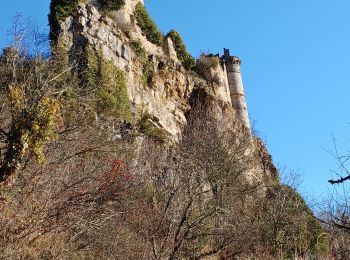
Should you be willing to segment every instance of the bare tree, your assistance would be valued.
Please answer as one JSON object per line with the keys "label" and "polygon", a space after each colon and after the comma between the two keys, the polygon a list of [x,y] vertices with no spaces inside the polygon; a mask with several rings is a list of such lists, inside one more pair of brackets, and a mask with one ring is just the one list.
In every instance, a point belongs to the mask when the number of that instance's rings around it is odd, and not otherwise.
{"label": "bare tree", "polygon": [[205,104],[192,104],[192,109],[188,117],[189,123],[184,132],[182,140],[177,148],[163,149],[153,142],[145,144],[145,150],[141,153],[139,163],[135,170],[142,173],[143,182],[149,187],[148,192],[141,197],[135,205],[135,210],[124,219],[130,228],[141,235],[150,249],[149,259],[172,259],[185,258],[202,259],[209,256],[222,254],[228,257],[240,254],[249,248],[253,241],[249,235],[254,228],[249,223],[248,217],[244,217],[248,211],[244,201],[255,192],[258,184],[253,185],[248,182],[245,174],[251,170],[249,161],[253,159],[246,155],[251,144],[246,136],[238,136],[235,128],[225,128],[224,123],[214,119],[214,112]]}

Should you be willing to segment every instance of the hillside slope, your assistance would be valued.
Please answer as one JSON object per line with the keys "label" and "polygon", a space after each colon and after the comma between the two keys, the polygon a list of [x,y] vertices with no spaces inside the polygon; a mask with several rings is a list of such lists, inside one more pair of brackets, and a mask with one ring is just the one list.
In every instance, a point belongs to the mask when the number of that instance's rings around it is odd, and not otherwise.
{"label": "hillside slope", "polygon": [[52,0],[49,15],[52,56],[46,59],[39,56],[30,57],[20,48],[6,48],[0,60],[1,71],[0,98],[3,104],[0,110],[0,186],[0,258],[11,259],[270,259],[297,256],[319,256],[328,252],[327,242],[318,237],[322,230],[303,200],[294,189],[280,183],[277,170],[263,142],[251,133],[240,70],[240,60],[225,50],[223,55],[202,54],[196,61],[188,52],[179,34],[173,30],[165,36],[160,33],[140,0],[81,0],[67,1]]}

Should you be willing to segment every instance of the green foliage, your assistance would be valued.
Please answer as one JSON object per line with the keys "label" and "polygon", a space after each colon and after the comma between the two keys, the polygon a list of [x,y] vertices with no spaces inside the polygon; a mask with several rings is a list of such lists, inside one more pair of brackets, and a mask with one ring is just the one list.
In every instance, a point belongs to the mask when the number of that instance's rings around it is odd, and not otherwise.
{"label": "green foliage", "polygon": [[170,37],[174,45],[177,56],[179,60],[183,65],[185,68],[189,70],[194,68],[196,64],[196,62],[194,58],[189,54],[185,45],[180,35],[177,31],[173,30],[172,30],[168,33],[168,37]]}
{"label": "green foliage", "polygon": [[138,2],[135,8],[134,15],[136,19],[138,26],[141,28],[142,32],[146,37],[149,41],[159,46],[163,45],[163,36],[161,32],[159,30],[157,26],[151,18],[149,14],[142,3]]}
{"label": "green foliage", "polygon": [[153,62],[149,60],[147,52],[139,41],[132,41],[131,44],[131,46],[136,55],[142,66],[143,72],[143,80],[146,85],[147,83],[152,76],[154,72],[154,66]]}
{"label": "green foliage", "polygon": [[85,0],[52,0],[50,4],[50,12],[48,16],[49,23],[50,27],[50,40],[52,41],[56,41],[60,31],[60,22],[64,21],[66,18],[74,14],[76,11],[79,3],[84,3],[87,1]]}
{"label": "green foliage", "polygon": [[127,95],[126,82],[127,84],[125,72],[114,65],[112,61],[106,61],[102,59],[100,53],[92,50],[88,50],[88,66],[87,71],[85,74],[85,78],[88,88],[96,90],[96,108],[99,113],[104,113],[125,119],[130,121],[131,119],[130,103]]}
{"label": "green foliage", "polygon": [[107,11],[116,11],[121,9],[125,4],[125,0],[99,0],[99,1],[101,4],[103,9]]}
{"label": "green foliage", "polygon": [[139,128],[140,132],[157,141],[161,142],[165,142],[168,138],[167,134],[165,130],[158,127],[154,124],[149,114],[146,114],[140,119],[139,124]]}

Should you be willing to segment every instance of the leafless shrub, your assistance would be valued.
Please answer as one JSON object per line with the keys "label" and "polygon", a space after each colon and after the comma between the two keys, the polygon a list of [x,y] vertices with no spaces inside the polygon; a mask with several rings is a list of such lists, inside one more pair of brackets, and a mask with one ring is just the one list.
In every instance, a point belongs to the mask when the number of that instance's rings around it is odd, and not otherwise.
{"label": "leafless shrub", "polygon": [[221,84],[220,79],[216,71],[215,71],[220,65],[220,61],[219,57],[202,53],[197,61],[196,68],[195,66],[195,71],[209,83],[212,84]]}

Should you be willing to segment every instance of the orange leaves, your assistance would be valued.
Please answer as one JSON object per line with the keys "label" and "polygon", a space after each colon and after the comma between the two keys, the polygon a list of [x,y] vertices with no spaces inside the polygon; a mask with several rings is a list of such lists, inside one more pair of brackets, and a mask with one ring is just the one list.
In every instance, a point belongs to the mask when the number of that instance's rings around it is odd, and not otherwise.
{"label": "orange leaves", "polygon": [[130,176],[128,165],[124,161],[120,160],[117,159],[112,162],[112,166],[110,170],[106,173],[105,172],[105,176],[108,182],[113,182],[117,180],[121,180],[128,181],[131,179],[131,174]]}
{"label": "orange leaves", "polygon": [[125,189],[132,179],[128,165],[124,161],[116,159],[112,162],[110,170],[103,174],[103,175],[100,181],[101,183],[99,190],[102,194],[113,197]]}

